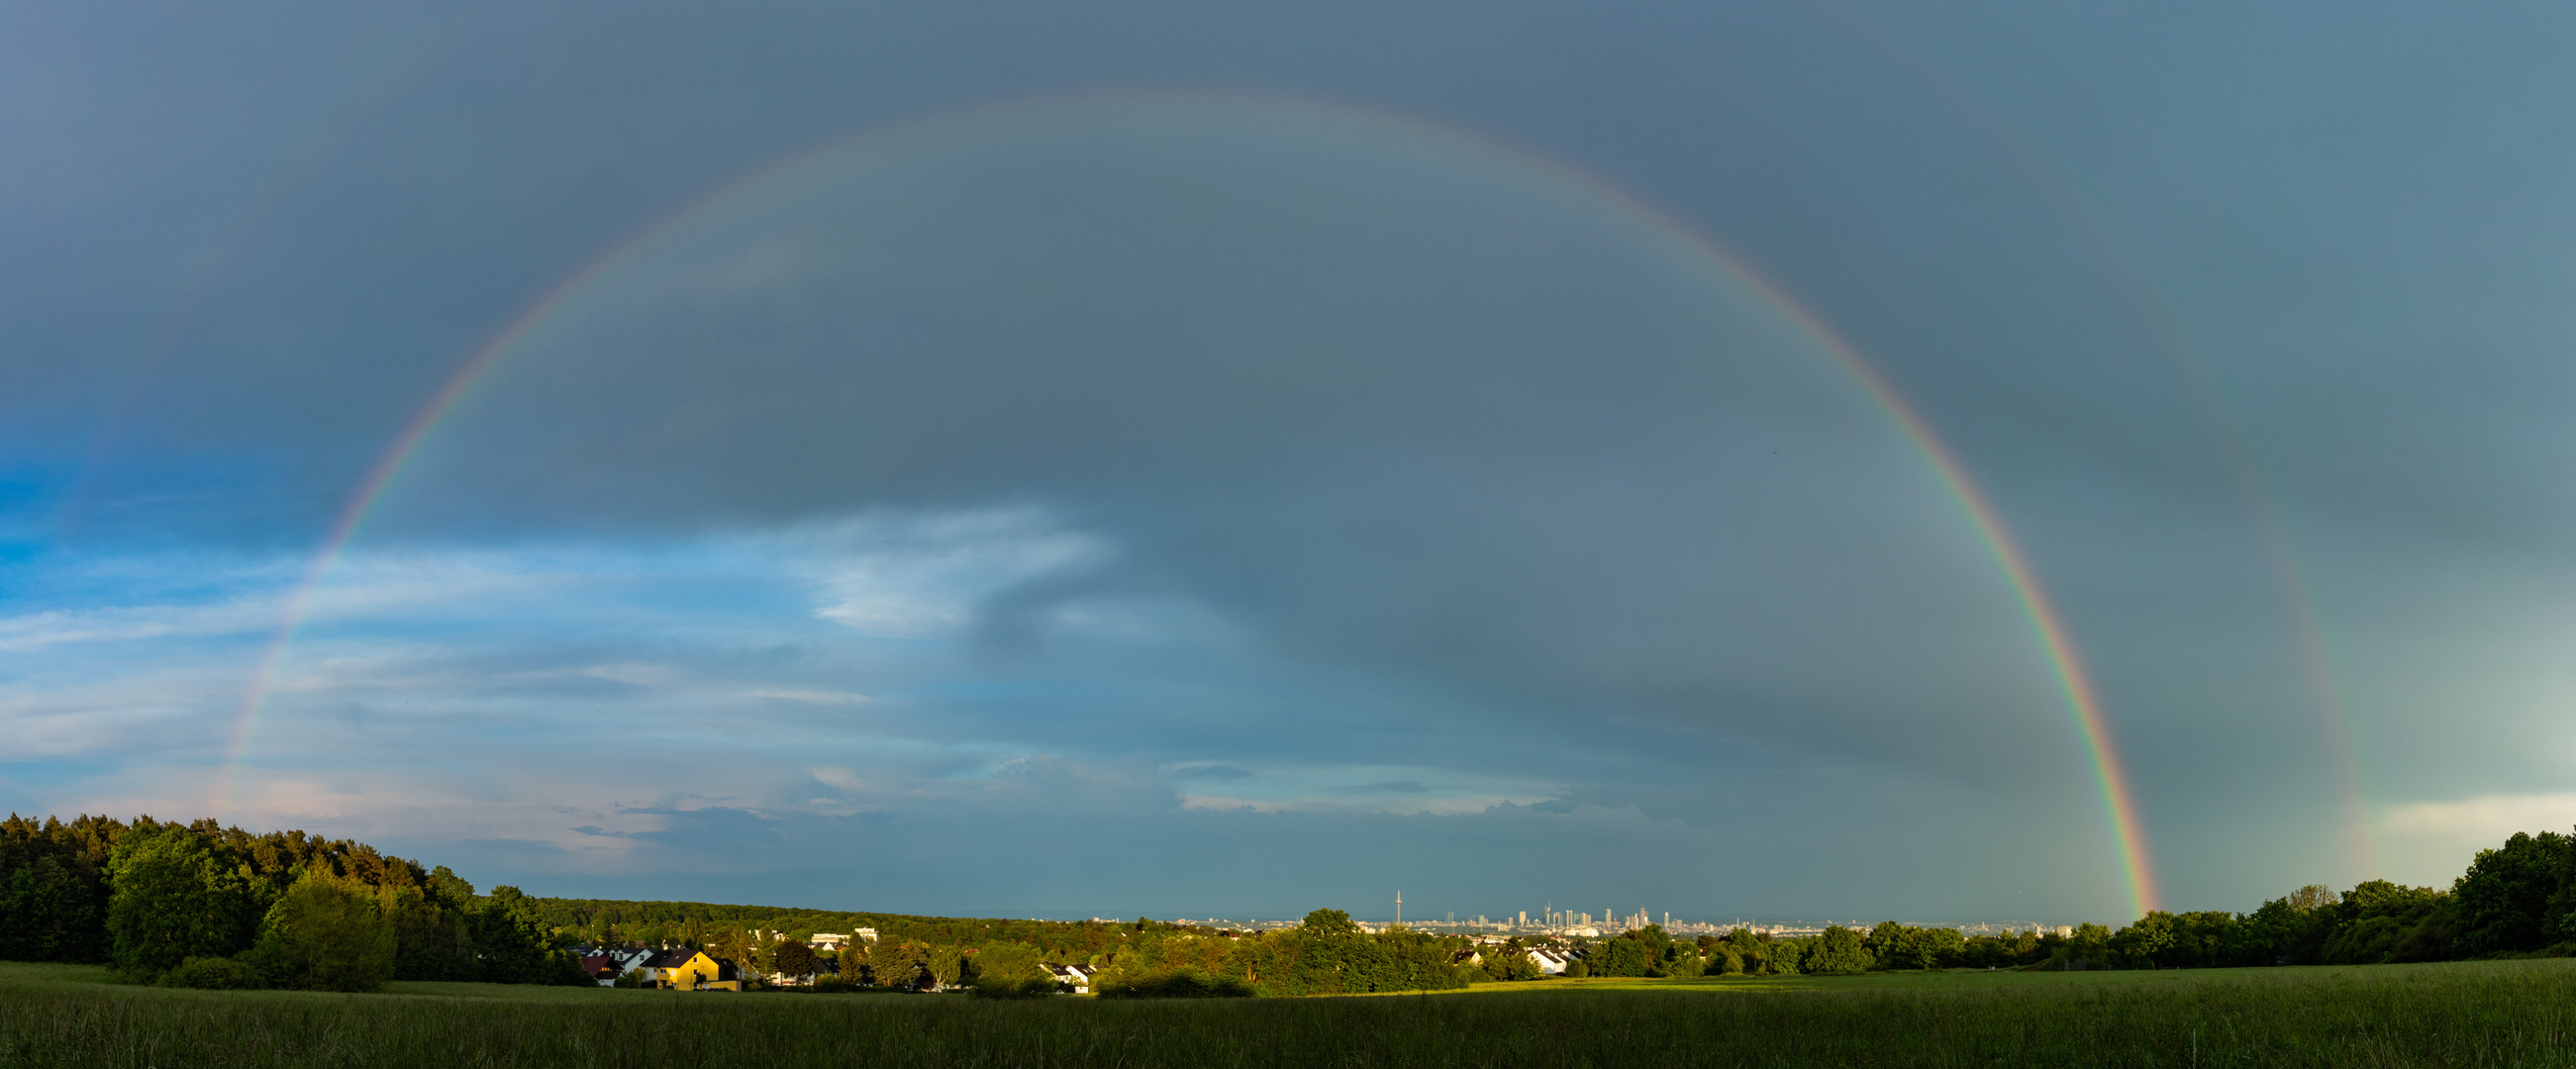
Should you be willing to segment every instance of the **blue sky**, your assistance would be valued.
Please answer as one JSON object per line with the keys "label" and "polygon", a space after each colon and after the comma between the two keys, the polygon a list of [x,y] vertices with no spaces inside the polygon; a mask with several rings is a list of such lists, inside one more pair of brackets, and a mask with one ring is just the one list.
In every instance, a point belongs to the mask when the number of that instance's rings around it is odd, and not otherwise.
{"label": "blue sky", "polygon": [[[2245,909],[2306,882],[2447,882],[2480,844],[2574,820],[2568,494],[2574,150],[2561,10],[2311,6],[1139,4],[464,6],[410,13],[271,4],[213,12],[149,4],[12,12],[0,46],[0,800],[21,813],[198,815],[354,836],[531,892],[1011,915],[1292,915],[1317,906],[1497,914],[1542,904],[1708,916],[2120,919],[2130,900],[2089,759],[2022,601],[1936,468],[1774,293],[1850,340],[1990,496],[2099,687],[2165,906]],[[379,497],[363,488],[428,415],[438,417]],[[434,400],[485,352],[492,365],[442,414]],[[338,520],[363,505],[353,538],[317,572]]]}

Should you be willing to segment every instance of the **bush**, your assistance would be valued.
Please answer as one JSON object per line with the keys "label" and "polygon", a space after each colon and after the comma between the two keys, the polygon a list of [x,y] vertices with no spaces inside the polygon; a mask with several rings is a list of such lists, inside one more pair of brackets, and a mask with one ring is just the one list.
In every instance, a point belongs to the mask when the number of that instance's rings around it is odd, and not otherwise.
{"label": "bush", "polygon": [[1027,977],[1012,979],[985,976],[976,978],[968,987],[971,997],[983,999],[1017,999],[1050,997],[1061,990],[1059,983],[1048,977]]}
{"label": "bush", "polygon": [[1541,978],[1541,969],[1526,950],[1497,949],[1492,953],[1485,956],[1481,967],[1485,976],[1495,981],[1527,981]]}
{"label": "bush", "polygon": [[1108,999],[1250,997],[1256,993],[1248,983],[1228,977],[1208,975],[1193,969],[1182,968],[1163,973],[1151,973],[1105,981],[1099,987],[1099,997]]}
{"label": "bush", "polygon": [[191,957],[222,957],[248,946],[260,920],[255,887],[236,859],[191,830],[172,828],[119,842],[109,864],[110,897],[106,926],[111,935],[110,962],[121,973],[147,983]]}
{"label": "bush", "polygon": [[361,888],[318,874],[309,874],[293,886],[271,907],[252,955],[273,984],[316,990],[359,992],[376,990],[393,973],[396,951],[394,926],[383,917],[374,898]]}
{"label": "bush", "polygon": [[160,982],[162,986],[217,990],[251,990],[266,986],[258,969],[247,961],[236,957],[197,957],[188,958],[176,968],[163,975]]}

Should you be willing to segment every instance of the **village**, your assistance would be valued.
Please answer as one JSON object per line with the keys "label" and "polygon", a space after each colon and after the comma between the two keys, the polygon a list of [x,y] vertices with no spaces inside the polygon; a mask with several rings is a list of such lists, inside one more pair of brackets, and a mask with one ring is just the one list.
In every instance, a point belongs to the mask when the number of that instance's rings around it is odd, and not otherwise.
{"label": "village", "polygon": [[[583,972],[603,987],[736,992],[757,988],[833,988],[855,986],[856,978],[842,969],[841,958],[851,945],[865,947],[880,940],[876,928],[860,928],[848,933],[814,932],[801,937],[775,931],[751,931],[751,945],[764,947],[775,967],[762,970],[696,947],[607,947],[591,944],[574,947]],[[1561,976],[1583,956],[1583,948],[1554,940],[1528,947],[1520,937],[1481,935],[1473,937],[1472,946],[1452,952],[1452,965],[1483,966],[1491,953],[1523,956],[1537,976]],[[1041,962],[1036,963],[1064,994],[1089,995],[1102,968],[1091,963]],[[926,970],[903,985],[925,992],[947,992],[963,987]],[[1395,926],[1356,925],[1365,933],[1380,934]],[[1567,934],[1598,935],[1597,929]],[[960,955],[977,954],[971,947]]]}

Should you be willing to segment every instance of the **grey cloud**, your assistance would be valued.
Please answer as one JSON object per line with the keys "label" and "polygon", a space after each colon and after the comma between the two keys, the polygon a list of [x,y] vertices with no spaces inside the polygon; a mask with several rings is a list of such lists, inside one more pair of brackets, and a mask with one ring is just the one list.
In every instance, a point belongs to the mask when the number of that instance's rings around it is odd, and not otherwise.
{"label": "grey cloud", "polygon": [[[2094,669],[2175,885],[2229,905],[2342,865],[2324,694],[2339,694],[2385,802],[2545,787],[2568,772],[2551,732],[2570,685],[2550,643],[2575,578],[2565,566],[2571,171],[2564,13],[2215,5],[2144,8],[1488,6],[1125,4],[631,9],[579,4],[414,13],[243,7],[221,21],[47,12],[0,36],[0,375],[0,598],[35,607],[114,600],[68,564],[137,547],[301,555],[464,357],[597,255],[734,177],[837,136],[1005,99],[1058,100],[832,156],[791,186],[702,215],[586,290],[460,408],[363,532],[380,547],[654,544],[851,517],[1021,508],[1108,551],[983,590],[957,661],[898,658],[813,626],[808,593],[766,577],[721,613],[742,635],[626,624],[631,605],[593,589],[530,627],[435,614],[449,641],[378,681],[465,735],[509,718],[477,710],[673,700],[742,732],[843,732],[988,751],[879,757],[920,776],[1038,751],[1135,764],[1112,778],[1024,779],[1283,845],[1327,842],[1320,818],[1180,814],[1168,781],[1218,769],[1374,761],[1387,748],[1582,786],[1565,797],[1699,830],[1742,819],[1832,842],[1870,814],[1765,805],[1783,786],[1880,776],[1942,797],[1923,834],[1970,840],[2005,808],[2088,805],[2074,734],[2019,608],[1955,506],[1862,396],[1669,242],[1528,168],[1377,125],[1241,101],[1177,107],[1061,104],[1101,87],[1244,88],[1418,114],[1572,160],[1725,240],[1855,339],[1991,491]],[[897,694],[878,704],[736,706],[576,672],[638,655],[730,689]],[[349,686],[322,690],[350,733],[434,741],[434,722]],[[25,708],[45,707],[112,660],[82,650],[0,671]],[[167,701],[222,734],[230,678]],[[245,651],[172,638],[173,664],[238,664]],[[872,826],[856,815],[795,824],[810,846]],[[1566,814],[1512,810],[1488,819],[1364,826],[1456,830]],[[356,658],[372,637],[324,628],[314,644]],[[2101,828],[2070,816],[2050,832],[2080,845]],[[12,806],[50,798],[14,773]],[[1099,619],[1151,623],[1113,640]]]}

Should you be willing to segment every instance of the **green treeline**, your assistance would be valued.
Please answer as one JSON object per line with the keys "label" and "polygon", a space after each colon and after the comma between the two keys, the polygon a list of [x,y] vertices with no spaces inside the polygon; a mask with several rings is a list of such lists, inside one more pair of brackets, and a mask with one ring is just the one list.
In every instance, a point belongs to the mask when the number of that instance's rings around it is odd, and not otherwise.
{"label": "green treeline", "polygon": [[1092,982],[1103,997],[1124,998],[1334,994],[1462,988],[1478,975],[1461,963],[1467,941],[1409,931],[1367,932],[1340,910],[1314,910],[1299,927],[1258,934],[1138,920],[1128,924],[984,921],[881,927],[877,943],[850,945],[831,957],[815,955],[797,939],[802,931],[782,931],[774,941],[745,940],[728,932],[699,945],[727,958],[793,976],[830,970],[815,986],[824,990],[867,988],[901,990],[969,988],[982,995],[1049,994],[1068,987],[1047,966],[1079,965],[1098,970]]}
{"label": "green treeline", "polygon": [[1344,911],[1323,909],[1310,912],[1299,927],[1256,934],[1185,931],[1146,934],[1100,958],[1099,992],[1105,997],[1225,994],[1284,996],[1452,989],[1468,986],[1472,972],[1458,963],[1466,941],[1397,929],[1378,933],[1364,932]]}
{"label": "green treeline", "polygon": [[[1542,974],[1533,949],[1567,958],[1566,976],[1795,975],[1934,968],[2177,968],[2369,963],[2576,955],[2576,835],[2522,834],[2478,855],[2449,891],[2369,881],[2341,894],[2312,885],[2249,912],[2153,912],[2115,931],[2098,924],[1987,936],[1892,923],[1786,938],[1742,929],[1681,942],[1654,925],[1602,939],[1507,941],[1498,946],[1410,931],[1366,932],[1339,910],[1317,910],[1296,928],[1253,934],[1168,923],[975,919],[674,902],[533,898],[505,885],[484,896],[444,867],[431,869],[359,843],[292,831],[255,834],[203,820],[187,825],[96,817],[38,822],[14,816],[0,823],[0,958],[108,964],[132,980],[184,986],[370,990],[388,979],[590,984],[570,947],[683,947],[827,989],[973,989],[986,994],[1036,994],[1070,986],[1063,966],[1085,966],[1102,996],[1331,994],[1459,988],[1472,980],[1533,980]],[[816,933],[875,929],[879,939],[819,953],[806,942]]]}
{"label": "green treeline", "polygon": [[204,819],[184,826],[141,817],[128,824],[100,816],[38,822],[13,815],[0,825],[0,956],[21,960],[105,963],[134,981],[201,987],[284,987],[358,991],[374,989],[387,979],[475,980],[508,983],[589,983],[539,914],[535,901],[506,886],[484,895],[443,867],[432,870],[353,841],[324,839],[299,831],[254,834]]}
{"label": "green treeline", "polygon": [[1061,955],[1057,960],[1081,963],[1142,931],[1197,930],[1187,926],[1142,919],[1131,922],[1053,921],[959,918],[689,902],[532,898],[543,921],[576,941],[606,945],[711,947],[736,931],[775,932],[799,941],[819,932],[849,933],[862,928],[875,929],[884,940],[913,940],[931,944],[973,946],[1018,943]]}
{"label": "green treeline", "polygon": [[2252,913],[2155,911],[2116,931],[2088,922],[2065,934],[2041,930],[1969,937],[1954,929],[1883,923],[1866,933],[1836,926],[1803,938],[1778,938],[1739,929],[1722,938],[1704,935],[1692,944],[1675,943],[1655,925],[1590,944],[1569,973],[1614,976],[1848,974],[1879,969],[1987,968],[2108,968],[2147,969],[2367,964],[2476,959],[2576,956],[2576,836],[2515,834],[2502,847],[2481,851],[2449,891],[2369,880],[2342,894],[2314,884],[2264,904]]}

